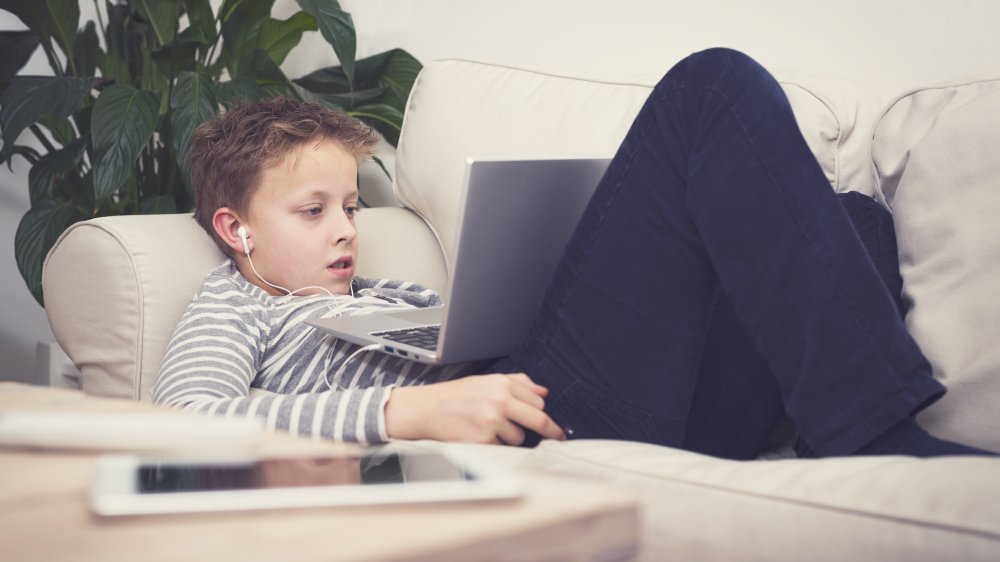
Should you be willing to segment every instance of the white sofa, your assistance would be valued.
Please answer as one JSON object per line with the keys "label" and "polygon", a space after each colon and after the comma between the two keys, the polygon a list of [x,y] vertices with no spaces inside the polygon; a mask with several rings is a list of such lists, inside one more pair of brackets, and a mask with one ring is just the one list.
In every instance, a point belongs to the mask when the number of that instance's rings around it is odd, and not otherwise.
{"label": "white sofa", "polygon": [[[937,434],[1000,451],[1000,418],[994,405],[1000,400],[1000,300],[994,295],[1000,255],[998,165],[993,156],[1000,150],[1000,79],[960,80],[910,93],[888,104],[853,82],[818,72],[780,75],[806,138],[836,191],[858,190],[877,198],[895,212],[906,298],[913,305],[906,321],[952,392],[921,418]],[[646,444],[586,440],[544,443],[534,450],[482,447],[480,451],[522,468],[604,479],[636,492],[642,501],[642,560],[1000,560],[1000,459],[967,457],[926,460],[899,457],[733,462]],[[412,93],[396,160],[394,188],[404,207],[367,209],[358,219],[362,246],[359,274],[413,279],[441,289],[454,243],[455,216],[465,159],[469,156],[550,158],[611,155],[652,84],[622,84],[559,76],[452,59],[427,64]],[[161,355],[175,324],[206,273],[223,257],[188,215],[100,218],[73,226],[59,239],[46,261],[43,278],[48,314],[55,335],[81,372],[86,392],[148,401]]]}

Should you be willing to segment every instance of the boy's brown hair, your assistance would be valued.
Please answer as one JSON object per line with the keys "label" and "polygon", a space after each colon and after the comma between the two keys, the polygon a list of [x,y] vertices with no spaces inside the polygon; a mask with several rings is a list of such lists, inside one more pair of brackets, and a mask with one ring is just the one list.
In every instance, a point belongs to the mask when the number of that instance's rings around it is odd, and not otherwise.
{"label": "boy's brown hair", "polygon": [[310,141],[327,140],[335,142],[355,157],[358,163],[372,155],[380,138],[372,128],[340,112],[315,103],[294,101],[283,96],[269,100],[253,102],[237,107],[203,123],[195,130],[187,157],[195,196],[195,219],[210,235],[223,252],[232,256],[232,250],[216,233],[212,225],[214,212],[227,206],[243,216],[247,213],[251,197],[257,188],[264,169],[276,163],[295,149]]}

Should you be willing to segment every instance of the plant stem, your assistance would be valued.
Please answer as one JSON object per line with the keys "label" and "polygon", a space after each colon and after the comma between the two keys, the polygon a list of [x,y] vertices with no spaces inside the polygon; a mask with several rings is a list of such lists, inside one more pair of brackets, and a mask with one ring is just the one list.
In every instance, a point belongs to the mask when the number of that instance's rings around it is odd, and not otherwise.
{"label": "plant stem", "polygon": [[93,0],[96,15],[98,22],[104,41],[106,50],[107,48],[110,52],[109,40],[107,35],[107,31],[101,13],[99,5],[98,0]]}
{"label": "plant stem", "polygon": [[52,48],[51,40],[47,39],[42,42],[42,46],[50,65],[54,71],[54,75],[58,77],[63,77],[64,73],[56,55]]}
{"label": "plant stem", "polygon": [[[128,33],[129,25],[131,18],[131,12],[123,19],[121,31],[122,37],[124,65],[127,74],[131,74],[130,54],[131,44],[130,38],[131,34]],[[136,86],[135,81],[135,77],[132,77],[133,86]]]}
{"label": "plant stem", "polygon": [[[219,43],[219,41],[222,37],[221,29],[217,29],[217,33],[215,41],[209,49],[203,67],[208,68],[212,64],[212,60],[215,53],[216,47]],[[219,77],[215,77],[216,79]]]}
{"label": "plant stem", "polygon": [[[216,34],[215,40],[209,49],[203,65],[206,69],[212,64],[216,49],[222,37],[222,23],[232,14],[242,1],[242,0],[234,2],[229,13],[223,18],[222,10],[225,4],[219,6],[219,11],[216,15],[214,23]],[[221,76],[213,76],[216,80]]]}
{"label": "plant stem", "polygon": [[57,150],[49,141],[42,130],[35,124],[28,126],[41,143],[47,150],[50,153],[54,152]]}

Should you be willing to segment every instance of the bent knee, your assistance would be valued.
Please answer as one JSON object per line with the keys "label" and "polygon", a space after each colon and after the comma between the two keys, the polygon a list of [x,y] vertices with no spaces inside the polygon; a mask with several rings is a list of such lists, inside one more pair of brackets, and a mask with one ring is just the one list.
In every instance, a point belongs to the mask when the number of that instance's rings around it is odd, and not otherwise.
{"label": "bent knee", "polygon": [[775,84],[775,80],[767,70],[749,55],[734,49],[723,47],[714,47],[690,54],[675,65],[664,77],[660,84],[668,83],[675,86],[680,82],[692,81],[702,86],[718,89],[725,89],[732,87],[743,89],[755,82],[768,86]]}

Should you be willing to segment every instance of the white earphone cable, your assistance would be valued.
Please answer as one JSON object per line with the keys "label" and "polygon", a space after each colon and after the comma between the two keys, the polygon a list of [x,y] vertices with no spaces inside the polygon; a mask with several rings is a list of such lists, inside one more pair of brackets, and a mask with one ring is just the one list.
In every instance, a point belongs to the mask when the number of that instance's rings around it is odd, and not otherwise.
{"label": "white earphone cable", "polygon": [[[271,283],[262,277],[256,269],[251,257],[249,247],[246,240],[248,236],[244,228],[240,226],[239,235],[243,244],[244,251],[253,272],[262,282],[276,289],[286,293],[284,297],[292,296],[300,291],[307,289],[318,289],[325,292],[330,298],[334,297],[331,291],[323,287],[317,286],[307,286],[291,291],[284,287]],[[339,384],[348,365],[361,353],[380,350],[381,346],[377,344],[373,344],[359,348],[354,351],[341,365],[334,374],[331,381],[328,371],[324,376],[324,381],[331,390],[336,384],[338,388],[346,390],[347,388]],[[349,285],[350,295],[354,297],[353,279]],[[327,307],[332,310],[332,303],[328,302]]]}
{"label": "white earphone cable", "polygon": [[329,378],[329,371],[324,375],[324,379],[329,389],[334,389],[334,385],[340,389],[345,390],[348,388],[339,384],[347,367],[355,358],[358,354],[365,352],[377,351],[381,349],[381,346],[376,343],[360,348],[353,352],[341,365],[334,374],[332,380]]}

